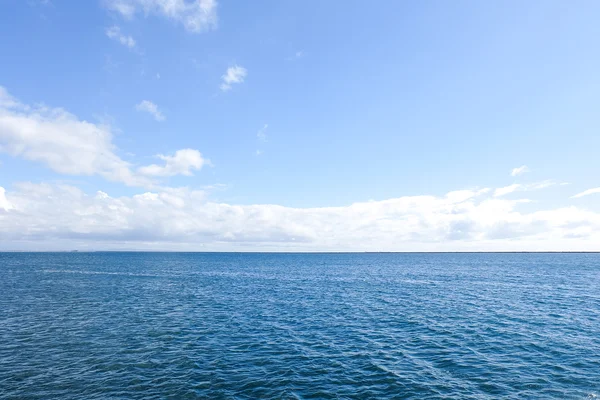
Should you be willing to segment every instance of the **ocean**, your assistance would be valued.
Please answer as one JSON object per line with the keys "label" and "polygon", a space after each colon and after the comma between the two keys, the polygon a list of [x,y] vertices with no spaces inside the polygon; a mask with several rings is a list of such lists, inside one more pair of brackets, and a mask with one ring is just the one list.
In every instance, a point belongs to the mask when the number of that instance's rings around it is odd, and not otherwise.
{"label": "ocean", "polygon": [[0,399],[499,399],[591,399],[600,394],[600,254],[479,253],[283,254],[241,253],[96,253],[0,253]]}

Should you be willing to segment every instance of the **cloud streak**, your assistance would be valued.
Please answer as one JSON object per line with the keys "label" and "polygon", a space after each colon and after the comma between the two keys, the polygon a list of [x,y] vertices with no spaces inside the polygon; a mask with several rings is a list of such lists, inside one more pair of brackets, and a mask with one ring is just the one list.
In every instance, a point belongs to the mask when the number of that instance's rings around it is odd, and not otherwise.
{"label": "cloud streak", "polygon": [[586,190],[575,195],[570,198],[579,198],[590,195],[600,193],[600,187],[596,188],[594,188]]}
{"label": "cloud streak", "polygon": [[529,184],[513,184],[503,187],[495,189],[494,193],[494,197],[500,197],[514,192],[521,191],[529,191],[547,188],[552,186],[559,185],[563,185],[566,183],[558,183],[551,180],[547,180],[543,181]]}
{"label": "cloud streak", "polygon": [[513,176],[513,177],[521,175],[530,171],[528,167],[525,165],[515,168],[513,168],[511,172],[511,176]]}

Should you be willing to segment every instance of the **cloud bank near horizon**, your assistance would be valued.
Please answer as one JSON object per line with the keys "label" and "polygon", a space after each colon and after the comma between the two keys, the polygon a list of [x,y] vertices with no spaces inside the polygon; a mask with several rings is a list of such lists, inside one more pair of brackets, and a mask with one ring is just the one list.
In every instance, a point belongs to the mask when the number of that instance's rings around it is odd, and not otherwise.
{"label": "cloud bank near horizon", "polygon": [[494,191],[489,189],[452,191],[443,196],[408,196],[380,201],[360,202],[341,207],[297,208],[266,204],[254,205],[235,205],[211,201],[208,191],[185,188],[169,188],[122,197],[112,197],[102,191],[89,195],[73,185],[18,183],[10,191],[0,187],[0,250],[57,250],[74,249],[109,250],[159,250],[322,251],[497,251],[600,250],[600,213],[572,206],[526,212],[520,209],[531,201],[526,198],[510,199],[494,197]]}
{"label": "cloud bank near horizon", "polygon": [[[428,195],[408,196],[379,201],[360,202],[338,207],[296,208],[273,204],[239,205],[212,201],[209,191],[164,186],[165,180],[175,176],[191,177],[205,166],[214,165],[196,149],[188,148],[155,155],[159,163],[139,166],[122,158],[114,143],[110,126],[83,120],[61,108],[23,104],[0,86],[0,152],[40,164],[64,176],[95,176],[131,187],[141,187],[146,190],[130,196],[113,197],[104,192],[86,193],[76,186],[53,183],[16,182],[9,187],[0,186],[0,250],[65,250],[70,249],[113,250],[318,251],[489,251],[600,250],[600,213],[573,205],[543,209],[539,203],[533,207],[528,193],[564,184],[549,180],[482,189],[456,190],[441,196]],[[598,193],[598,187],[571,196],[576,199]],[[262,143],[266,140],[266,123],[256,136]],[[524,166],[514,169],[512,175],[520,175],[528,169]]]}

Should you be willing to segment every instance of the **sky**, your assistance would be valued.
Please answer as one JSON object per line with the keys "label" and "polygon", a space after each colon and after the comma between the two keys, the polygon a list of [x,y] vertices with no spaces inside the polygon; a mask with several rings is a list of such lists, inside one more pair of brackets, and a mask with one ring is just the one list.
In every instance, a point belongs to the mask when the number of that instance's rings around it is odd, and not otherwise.
{"label": "sky", "polygon": [[0,250],[318,251],[600,251],[600,47],[600,3],[593,1],[419,1],[313,1],[269,0],[250,2],[215,0],[0,0]]}

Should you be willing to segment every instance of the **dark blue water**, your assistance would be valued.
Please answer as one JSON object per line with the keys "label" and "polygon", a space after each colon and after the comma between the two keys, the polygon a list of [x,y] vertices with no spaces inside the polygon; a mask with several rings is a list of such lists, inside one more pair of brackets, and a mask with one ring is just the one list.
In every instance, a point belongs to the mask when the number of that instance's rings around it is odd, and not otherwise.
{"label": "dark blue water", "polygon": [[587,399],[600,393],[600,254],[229,254],[137,253],[0,253],[0,399],[200,398],[223,399],[293,398],[312,399],[374,398],[455,399]]}

